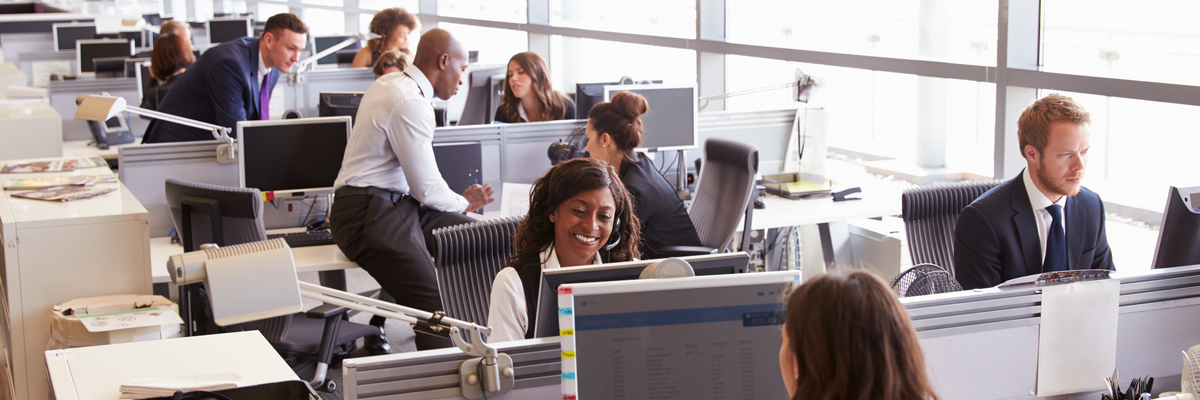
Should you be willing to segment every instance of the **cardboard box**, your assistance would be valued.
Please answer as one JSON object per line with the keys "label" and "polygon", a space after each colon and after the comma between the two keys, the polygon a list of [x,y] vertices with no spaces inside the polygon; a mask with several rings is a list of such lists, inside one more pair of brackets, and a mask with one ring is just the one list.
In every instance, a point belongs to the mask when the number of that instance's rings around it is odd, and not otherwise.
{"label": "cardboard box", "polygon": [[153,295],[113,295],[99,297],[76,299],[55,306],[51,312],[51,336],[46,349],[51,350],[170,338],[181,336],[181,326],[177,324],[150,326],[115,330],[104,332],[89,332],[76,315],[109,313],[148,307],[167,306],[177,314],[178,306],[164,297]]}

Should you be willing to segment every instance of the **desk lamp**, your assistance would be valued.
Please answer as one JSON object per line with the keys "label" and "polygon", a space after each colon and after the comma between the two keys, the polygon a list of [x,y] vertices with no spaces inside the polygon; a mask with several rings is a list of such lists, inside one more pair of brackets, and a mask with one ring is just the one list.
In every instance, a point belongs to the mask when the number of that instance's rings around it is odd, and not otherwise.
{"label": "desk lamp", "polygon": [[796,69],[794,73],[794,79],[787,83],[759,88],[736,92],[724,93],[710,96],[700,97],[703,102],[699,107],[701,109],[705,108],[711,100],[719,100],[737,96],[787,88],[792,88],[793,99],[798,102],[807,103],[814,89],[825,86],[825,80],[814,76],[803,73],[800,69]]}
{"label": "desk lamp", "polygon": [[302,297],[402,321],[414,326],[414,331],[451,338],[456,347],[472,357],[459,365],[460,387],[464,398],[473,399],[510,392],[515,382],[512,359],[486,343],[482,335],[492,333],[490,328],[446,317],[442,312],[431,313],[305,282],[298,281],[290,249],[282,238],[219,248],[211,243],[203,245],[202,250],[171,256],[167,266],[175,285],[204,282],[208,290],[215,323],[222,326],[294,313],[300,310]]}
{"label": "desk lamp", "polygon": [[301,74],[318,60],[323,57],[330,55],[350,45],[363,40],[375,39],[383,37],[377,34],[368,32],[358,34],[346,40],[336,44],[310,57],[296,63],[288,77],[288,82],[292,84],[304,83]]}
{"label": "desk lamp", "polygon": [[103,93],[99,95],[81,94],[77,96],[76,101],[78,108],[74,118],[91,121],[104,122],[122,112],[128,112],[138,115],[175,123],[182,125],[211,131],[215,140],[223,142],[217,149],[218,162],[226,164],[236,162],[236,147],[234,139],[229,135],[232,130],[227,127],[198,121],[170,114],[128,105],[123,97],[116,97]]}

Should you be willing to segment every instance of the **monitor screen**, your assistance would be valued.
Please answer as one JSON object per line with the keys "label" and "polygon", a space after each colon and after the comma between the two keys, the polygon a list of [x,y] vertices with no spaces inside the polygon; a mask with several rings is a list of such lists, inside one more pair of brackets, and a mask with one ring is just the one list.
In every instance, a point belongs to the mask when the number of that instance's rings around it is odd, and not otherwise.
{"label": "monitor screen", "polygon": [[648,85],[622,85],[605,87],[605,101],[609,99],[618,92],[629,91],[644,96],[649,103],[650,111],[642,117],[644,129],[641,143],[637,148],[649,151],[692,149],[697,147],[697,90],[695,84],[679,86],[673,85],[650,84]]}
{"label": "monitor screen", "polygon": [[564,336],[563,353],[562,374],[575,379],[563,379],[563,395],[585,399],[625,398],[634,399],[668,398],[691,399],[787,399],[786,389],[781,378],[778,357],[782,341],[780,331],[786,315],[786,291],[801,279],[798,270],[738,275],[727,277],[697,277],[598,283],[573,285],[558,298],[564,327],[573,330],[573,335]]}
{"label": "monitor screen", "polygon": [[341,165],[351,127],[350,117],[311,118],[259,121],[240,121],[237,125],[239,175],[241,187],[256,188],[265,192],[292,192],[288,193],[276,193],[276,197],[302,197],[331,193]]}
{"label": "monitor screen", "polygon": [[1200,187],[1170,187],[1166,206],[1164,210],[1157,243],[1152,264],[1153,269],[1200,264],[1200,205]]}
{"label": "monitor screen", "polygon": [[[348,35],[339,35],[335,36],[313,36],[313,53],[314,55],[348,39],[353,36]],[[338,65],[338,53],[334,52],[317,60],[316,65]],[[361,47],[357,42],[342,49],[343,50],[357,50]]]}
{"label": "monitor screen", "polygon": [[[639,279],[641,273],[649,265],[660,260],[641,260],[629,262],[611,263],[598,265],[544,270],[539,287],[537,315],[534,337],[559,336],[558,318],[552,317],[556,315],[557,300],[556,291],[559,286],[566,284],[628,280]],[[696,276],[723,275],[742,273],[747,270],[749,256],[744,252],[729,253],[683,257],[691,266]],[[548,315],[552,318],[542,318]]]}
{"label": "monitor screen", "polygon": [[609,86],[618,85],[618,82],[604,82],[600,83],[576,83],[575,101],[577,116],[578,119],[587,119],[591,108],[596,104],[604,101],[604,87]]}
{"label": "monitor screen", "polygon": [[108,58],[121,57],[128,58],[133,56],[134,52],[133,42],[128,39],[93,39],[89,40],[81,40],[76,43],[78,71],[80,73],[89,73],[95,71],[93,60],[100,58]]}
{"label": "monitor screen", "polygon": [[207,22],[205,28],[209,38],[209,43],[215,45],[224,42],[253,35],[252,25],[249,18],[238,18],[236,19],[214,19]]}
{"label": "monitor screen", "polygon": [[[503,90],[501,85],[499,89],[494,88],[493,83],[497,82],[502,85],[504,76],[507,72],[507,65],[481,68],[469,71],[468,79],[466,83],[467,95],[462,115],[458,123],[458,126],[488,124],[494,120],[495,110],[498,106],[500,95],[497,90]],[[495,80],[490,78],[498,74],[502,78]]]}
{"label": "monitor screen", "polygon": [[144,35],[143,31],[139,30],[140,31],[123,31],[118,33],[119,38],[129,39],[134,41],[135,48],[142,48],[149,47],[144,42]]}
{"label": "monitor screen", "polygon": [[346,116],[351,117],[353,123],[356,114],[365,92],[325,92],[320,94],[320,98],[318,106],[319,117]]}
{"label": "monitor screen", "polygon": [[93,23],[65,23],[63,24],[53,24],[53,30],[54,40],[59,51],[70,50],[76,49],[76,40],[86,40],[95,39],[96,35],[96,25]]}

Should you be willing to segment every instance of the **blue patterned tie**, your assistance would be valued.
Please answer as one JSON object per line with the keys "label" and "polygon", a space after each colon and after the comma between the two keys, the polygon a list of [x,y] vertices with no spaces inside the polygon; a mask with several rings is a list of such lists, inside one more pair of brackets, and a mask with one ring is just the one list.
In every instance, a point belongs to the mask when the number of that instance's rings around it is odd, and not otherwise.
{"label": "blue patterned tie", "polygon": [[1062,207],[1056,204],[1046,207],[1052,218],[1051,226],[1048,232],[1046,244],[1046,253],[1042,272],[1065,271],[1069,269],[1067,257],[1067,249],[1065,237],[1065,230],[1062,223]]}

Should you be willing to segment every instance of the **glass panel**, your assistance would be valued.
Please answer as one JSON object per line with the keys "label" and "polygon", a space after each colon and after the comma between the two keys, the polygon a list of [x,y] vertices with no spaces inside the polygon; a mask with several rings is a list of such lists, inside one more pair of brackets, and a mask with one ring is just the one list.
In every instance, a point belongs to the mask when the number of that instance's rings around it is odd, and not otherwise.
{"label": "glass panel", "polygon": [[1200,24],[1195,24],[1195,16],[1200,14],[1200,2],[1181,0],[1150,0],[1133,3],[1113,0],[1084,1],[1080,0],[1047,0],[1042,3],[1045,26],[1042,35],[1042,63],[1046,71],[1193,85],[1200,84],[1200,75],[1196,74],[1200,67]]}
{"label": "glass panel", "polygon": [[[824,81],[826,85],[816,89],[807,105],[793,101],[790,88],[737,96],[726,99],[726,110],[735,111],[769,110],[796,107],[824,108],[830,112],[828,145],[855,152],[910,161],[915,161],[918,107],[917,76],[741,56],[727,55],[726,60],[726,76],[727,92],[737,92],[780,85],[791,81],[797,68]],[[992,176],[995,84],[947,79],[946,93],[946,127],[946,161],[947,167],[986,176]]]}
{"label": "glass panel", "polygon": [[520,23],[527,23],[526,1],[520,0],[437,0],[437,14],[444,16],[487,20]]}
{"label": "glass panel", "polygon": [[264,21],[277,14],[290,12],[288,6],[283,4],[267,3],[260,3],[257,4],[257,18],[262,21]]}
{"label": "glass panel", "polygon": [[331,35],[339,35],[345,33],[345,13],[340,11],[312,8],[303,8],[301,17],[309,27],[309,33],[314,36]]}
{"label": "glass panel", "polygon": [[[727,1],[727,37],[730,42],[744,43],[831,52],[940,60],[981,65],[995,65],[998,5],[997,0],[958,0],[954,1],[916,0],[856,0],[848,2],[837,0],[758,0],[758,1]],[[922,45],[922,35],[929,35],[932,39]]]}
{"label": "glass panel", "polygon": [[[696,54],[694,50],[672,48],[590,39],[579,39],[579,54],[576,58],[579,62],[579,82],[603,82],[616,81],[626,75],[637,81],[648,80],[662,80],[664,84],[687,84],[696,82]],[[574,82],[570,88],[564,88],[566,92],[574,91]],[[568,53],[563,57],[572,57]]]}
{"label": "glass panel", "polygon": [[303,2],[301,3],[327,6],[342,7],[345,3],[341,0],[300,0]]}
{"label": "glass panel", "polygon": [[593,0],[550,0],[550,25],[627,33],[632,33],[685,38],[696,38],[696,2],[687,0],[663,0],[650,3],[633,1]]}
{"label": "glass panel", "polygon": [[[450,32],[470,51],[479,51],[478,64],[506,64],[512,55],[528,50],[528,33],[520,31],[446,23],[440,23],[439,27]],[[415,42],[409,47],[415,49],[417,37],[411,39]]]}
{"label": "glass panel", "polygon": [[417,13],[419,9],[419,4],[418,0],[359,0],[359,8],[374,10],[381,10],[386,8],[399,7],[404,9],[410,12]]}

